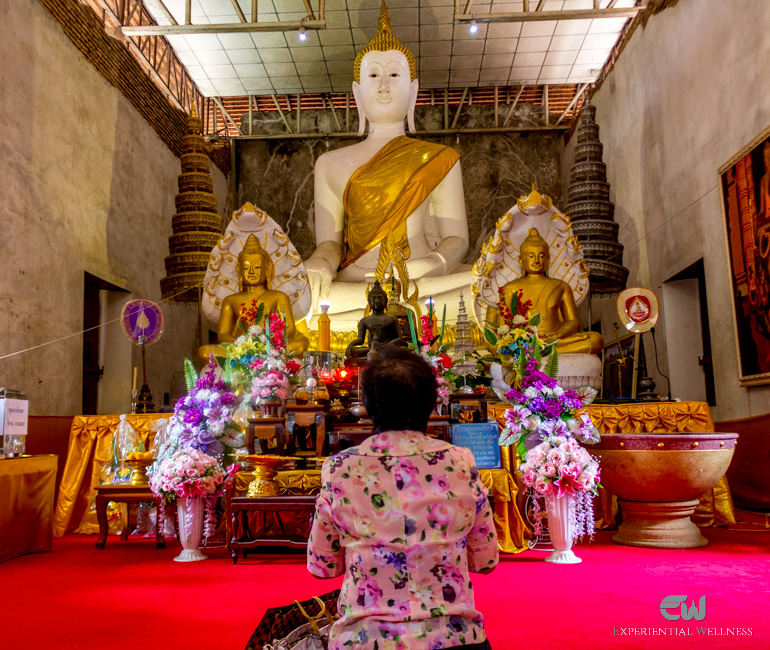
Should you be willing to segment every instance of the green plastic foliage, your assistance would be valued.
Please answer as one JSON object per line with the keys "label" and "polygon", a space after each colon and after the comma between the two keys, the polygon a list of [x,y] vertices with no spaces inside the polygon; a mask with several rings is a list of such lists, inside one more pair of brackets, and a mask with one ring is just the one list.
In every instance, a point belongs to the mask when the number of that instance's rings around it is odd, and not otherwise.
{"label": "green plastic foliage", "polygon": [[185,381],[186,387],[188,392],[192,391],[198,378],[197,372],[191,360],[185,357],[184,364],[184,371]]}

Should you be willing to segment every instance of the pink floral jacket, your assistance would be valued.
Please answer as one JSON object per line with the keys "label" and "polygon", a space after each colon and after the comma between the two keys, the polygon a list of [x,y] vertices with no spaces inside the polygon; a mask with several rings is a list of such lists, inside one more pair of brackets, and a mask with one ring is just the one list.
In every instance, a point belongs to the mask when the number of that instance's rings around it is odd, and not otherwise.
{"label": "pink floral jacket", "polygon": [[322,467],[321,486],[308,547],[308,571],[323,579],[346,574],[338,603],[341,618],[333,625],[328,650],[416,650],[445,648],[481,642],[485,639],[482,615],[475,609],[472,585],[468,573],[494,569],[498,561],[497,539],[484,485],[480,479],[471,452],[413,431],[392,431],[373,435],[357,447],[343,451],[327,460]]}

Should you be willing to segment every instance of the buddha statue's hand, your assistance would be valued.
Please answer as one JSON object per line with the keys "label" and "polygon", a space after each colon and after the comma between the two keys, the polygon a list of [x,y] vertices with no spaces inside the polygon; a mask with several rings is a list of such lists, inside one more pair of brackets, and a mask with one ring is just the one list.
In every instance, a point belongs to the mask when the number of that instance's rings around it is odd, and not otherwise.
{"label": "buddha statue's hand", "polygon": [[314,314],[319,312],[319,304],[321,300],[327,300],[329,296],[332,281],[335,274],[329,263],[322,259],[313,259],[312,257],[304,262],[312,295],[312,309]]}
{"label": "buddha statue's hand", "polygon": [[446,270],[446,261],[440,253],[434,252],[425,257],[406,261],[407,271],[411,279],[415,279],[427,276],[443,275]]}
{"label": "buddha statue's hand", "polygon": [[312,307],[313,313],[319,313],[319,301],[328,299],[330,293],[332,281],[336,275],[336,271],[342,258],[342,244],[332,241],[323,241],[314,252],[304,263],[312,295]]}

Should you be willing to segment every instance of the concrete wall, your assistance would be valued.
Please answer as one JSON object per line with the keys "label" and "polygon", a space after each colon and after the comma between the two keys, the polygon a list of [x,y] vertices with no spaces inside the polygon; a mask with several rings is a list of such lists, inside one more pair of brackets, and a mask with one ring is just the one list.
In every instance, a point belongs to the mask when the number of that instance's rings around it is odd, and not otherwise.
{"label": "concrete wall", "polygon": [[[704,259],[716,383],[716,407],[711,410],[715,419],[739,418],[770,411],[770,387],[740,388],[731,300],[731,281],[726,248],[718,169],[770,125],[770,97],[765,90],[770,84],[770,4],[763,0],[743,0],[740,4],[718,0],[682,0],[675,6],[651,18],[645,30],[637,29],[610,74],[593,98],[597,111],[611,191],[620,228],[620,240],[625,246],[624,264],[631,270],[628,286],[641,285],[654,289],[662,301],[661,321],[656,330],[661,369],[678,377],[692,376],[691,369],[669,368],[669,364],[682,356],[668,352],[671,346],[700,346],[700,340],[689,340],[684,324],[665,322],[676,312],[666,307],[676,292],[663,293],[661,284],[699,259]],[[605,314],[603,326],[606,335],[612,328],[614,301],[597,300],[596,310]],[[566,176],[573,161],[574,137],[565,153],[562,168]],[[659,390],[665,392],[665,381],[654,371]],[[650,344],[646,346],[649,366],[654,370]],[[693,390],[682,390],[681,395],[693,394]]]}
{"label": "concrete wall", "polygon": [[[83,285],[85,271],[126,290],[118,302],[137,297],[160,302],[159,281],[164,275],[180,163],[126,99],[88,63],[36,0],[18,0],[0,5],[0,118],[5,134],[0,164],[3,191],[0,206],[0,357],[80,332],[83,327]],[[50,345],[0,360],[0,385],[26,390],[31,413],[41,415],[81,413],[82,337],[75,335]],[[164,305],[165,331],[159,342],[147,349],[148,381],[158,403],[165,392],[181,386],[182,357],[194,354],[197,308]],[[100,413],[126,412],[129,408],[132,367],[141,363],[139,352],[126,338],[118,321],[102,327],[105,375],[100,384]],[[214,169],[216,190],[223,204],[227,185],[221,173]],[[120,314],[114,299],[103,306],[102,314]]]}

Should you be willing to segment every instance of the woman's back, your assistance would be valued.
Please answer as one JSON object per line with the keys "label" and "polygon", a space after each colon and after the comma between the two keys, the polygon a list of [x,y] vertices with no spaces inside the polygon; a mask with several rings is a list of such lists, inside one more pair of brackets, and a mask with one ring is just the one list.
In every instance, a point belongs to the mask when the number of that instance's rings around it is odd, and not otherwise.
{"label": "woman's back", "polygon": [[498,562],[497,540],[486,494],[469,451],[412,431],[387,431],[325,461],[322,472],[322,486],[308,549],[308,569],[319,578],[346,574],[338,607],[343,616],[334,626],[329,645],[330,650],[346,647],[373,648],[448,648],[484,641],[483,618],[475,608],[469,572],[491,570]]}

